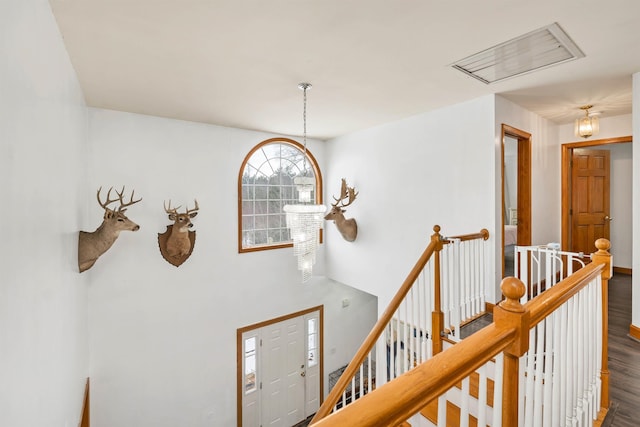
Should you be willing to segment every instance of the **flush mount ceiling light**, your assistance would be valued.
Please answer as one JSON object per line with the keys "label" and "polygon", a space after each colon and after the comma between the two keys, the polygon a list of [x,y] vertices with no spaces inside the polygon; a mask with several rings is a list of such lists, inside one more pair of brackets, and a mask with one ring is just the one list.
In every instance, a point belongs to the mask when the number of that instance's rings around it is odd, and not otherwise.
{"label": "flush mount ceiling light", "polygon": [[311,202],[315,187],[315,179],[308,174],[306,161],[307,153],[306,145],[307,129],[306,111],[307,99],[307,90],[313,86],[309,83],[300,83],[297,87],[304,91],[303,126],[303,139],[304,143],[303,170],[301,176],[295,177],[294,182],[298,195],[298,204],[284,205],[283,209],[286,214],[286,223],[293,241],[293,251],[298,260],[298,269],[302,271],[302,281],[305,282],[311,277],[312,269],[316,259],[316,251],[319,244],[319,230],[322,225],[326,209],[325,205],[316,205]]}
{"label": "flush mount ceiling light", "polygon": [[586,105],[579,108],[585,112],[585,116],[581,118],[576,119],[575,124],[575,135],[580,137],[587,138],[598,133],[599,131],[599,121],[598,117],[590,114],[589,109],[593,108],[593,105]]}
{"label": "flush mount ceiling light", "polygon": [[495,46],[456,62],[451,66],[487,84],[497,82],[515,76],[527,73],[547,67],[586,56],[556,22],[547,26]]}

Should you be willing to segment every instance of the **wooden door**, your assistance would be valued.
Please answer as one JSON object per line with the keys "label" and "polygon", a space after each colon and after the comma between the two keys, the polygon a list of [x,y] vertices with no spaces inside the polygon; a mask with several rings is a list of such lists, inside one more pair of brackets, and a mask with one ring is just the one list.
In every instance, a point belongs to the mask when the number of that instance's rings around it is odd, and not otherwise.
{"label": "wooden door", "polygon": [[573,149],[571,167],[572,172],[571,179],[571,251],[589,254],[596,250],[594,243],[599,237],[609,239],[610,207],[609,191],[610,179],[610,152],[606,150],[581,149]]}

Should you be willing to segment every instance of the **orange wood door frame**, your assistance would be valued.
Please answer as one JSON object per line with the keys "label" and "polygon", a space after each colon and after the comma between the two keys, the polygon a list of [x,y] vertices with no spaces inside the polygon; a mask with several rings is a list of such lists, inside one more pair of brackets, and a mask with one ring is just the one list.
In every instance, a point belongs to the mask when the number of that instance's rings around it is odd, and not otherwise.
{"label": "orange wood door frame", "polygon": [[517,168],[518,172],[517,193],[518,224],[517,231],[517,245],[531,245],[531,134],[508,125],[502,123],[501,136],[502,145],[501,149],[502,205],[501,211],[503,229],[502,233],[502,275],[504,278],[504,225],[506,220],[505,215],[505,206],[504,183],[505,179],[504,160],[504,149],[505,135],[518,140]]}
{"label": "orange wood door frame", "polygon": [[571,250],[571,218],[569,213],[571,208],[571,160],[574,149],[594,147],[612,144],[625,143],[632,142],[632,136],[625,136],[623,137],[611,138],[562,144],[561,149],[561,236],[561,246],[563,250]]}

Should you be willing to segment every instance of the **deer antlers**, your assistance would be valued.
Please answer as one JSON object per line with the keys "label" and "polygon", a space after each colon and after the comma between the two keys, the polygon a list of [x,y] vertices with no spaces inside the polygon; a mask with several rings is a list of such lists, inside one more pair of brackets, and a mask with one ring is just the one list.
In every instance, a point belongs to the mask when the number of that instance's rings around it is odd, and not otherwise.
{"label": "deer antlers", "polygon": [[[171,206],[171,200],[169,200],[168,207],[165,201],[164,206],[166,213],[171,214],[178,215],[178,214],[177,210],[182,206],[180,205],[172,209]],[[198,202],[194,198],[195,206],[193,209],[188,209],[188,205],[185,215],[189,215],[191,213],[199,210]]]}
{"label": "deer antlers", "polygon": [[[352,204],[358,194],[353,187],[348,187],[344,178],[342,179],[340,198],[333,197],[336,202],[332,204],[332,207],[337,208],[341,208],[346,207]],[[344,204],[344,200],[348,198],[348,203]]]}
{"label": "deer antlers", "polygon": [[110,199],[110,194],[113,188],[112,186],[108,192],[106,202],[102,202],[100,197],[101,187],[97,190],[97,199],[100,206],[107,210],[111,210],[107,206],[112,203],[118,201],[120,202],[120,206],[115,211],[119,212],[123,212],[127,209],[122,209],[139,202],[143,199],[133,200],[134,196],[135,190],[132,191],[131,196],[129,202],[124,202],[123,197],[125,187],[123,186],[121,191],[119,193],[116,189],[115,191],[118,196],[118,199]]}

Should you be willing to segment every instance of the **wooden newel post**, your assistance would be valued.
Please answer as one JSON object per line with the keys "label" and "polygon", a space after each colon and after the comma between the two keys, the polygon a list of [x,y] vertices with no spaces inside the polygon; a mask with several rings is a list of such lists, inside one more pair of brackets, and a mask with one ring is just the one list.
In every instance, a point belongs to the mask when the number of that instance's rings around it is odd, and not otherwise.
{"label": "wooden newel post", "polygon": [[506,299],[495,307],[493,315],[496,326],[501,329],[516,329],[516,338],[512,345],[504,351],[503,393],[502,412],[502,425],[506,427],[516,427],[518,423],[518,408],[519,358],[528,351],[529,345],[530,312],[519,302],[526,291],[526,287],[518,278],[508,277],[501,281],[501,290]]}
{"label": "wooden newel post", "polygon": [[433,332],[432,343],[432,351],[434,355],[443,351],[442,337],[444,330],[444,316],[441,305],[441,287],[440,252],[444,245],[444,239],[439,233],[441,229],[439,225],[434,225],[433,229],[434,233],[431,237],[431,241],[435,244],[434,257],[434,310],[432,313],[432,328]]}
{"label": "wooden newel post", "polygon": [[608,281],[612,276],[612,256],[608,251],[611,245],[608,239],[601,238],[595,241],[595,245],[598,251],[590,255],[593,263],[600,264],[604,264],[604,268],[602,272],[602,354],[601,381],[601,408],[609,408],[610,403],[609,390],[608,350]]}

